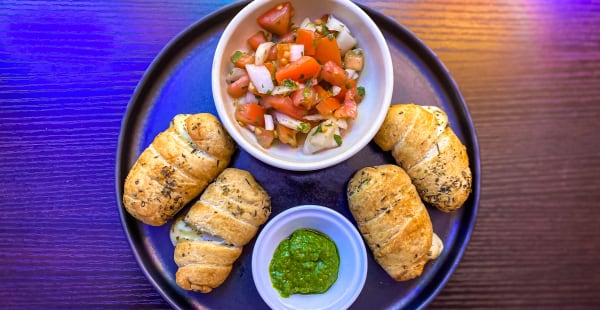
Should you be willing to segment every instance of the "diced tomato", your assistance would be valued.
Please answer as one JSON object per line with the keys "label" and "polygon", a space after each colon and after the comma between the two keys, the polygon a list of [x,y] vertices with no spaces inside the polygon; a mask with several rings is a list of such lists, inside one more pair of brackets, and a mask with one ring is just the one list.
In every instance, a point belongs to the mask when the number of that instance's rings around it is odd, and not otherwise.
{"label": "diced tomato", "polygon": [[284,126],[278,123],[276,127],[278,138],[282,143],[287,144],[293,147],[297,147],[298,144],[296,134],[297,136],[297,131],[294,130]]}
{"label": "diced tomato", "polygon": [[347,92],[348,91],[353,88],[356,88],[356,80],[351,79],[347,79],[345,83],[341,88],[340,86],[340,91],[335,97],[339,99],[340,100],[344,100]]}
{"label": "diced tomato", "polygon": [[317,102],[321,101],[326,98],[331,97],[332,95],[329,91],[325,90],[321,85],[314,85],[313,88],[315,89],[317,96],[316,101],[317,99]]}
{"label": "diced tomato", "polygon": [[296,33],[295,31],[291,31],[281,36],[278,41],[280,43],[295,43],[296,37]]}
{"label": "diced tomato", "polygon": [[337,86],[341,88],[345,88],[348,79],[345,70],[334,62],[332,61],[325,62],[321,71],[321,78],[326,81],[333,85]]}
{"label": "diced tomato", "polygon": [[329,61],[332,61],[336,64],[341,67],[342,63],[341,54],[337,42],[336,38],[328,35],[317,39],[316,42],[315,58],[322,64],[324,64]]}
{"label": "diced tomato", "polygon": [[307,56],[304,56],[284,67],[279,69],[276,73],[276,79],[279,85],[283,80],[290,79],[302,83],[313,78],[318,76],[321,70],[321,67],[317,61],[313,57]]}
{"label": "diced tomato", "polygon": [[269,49],[268,57],[267,55],[267,60],[277,60],[277,47],[278,46],[274,45]]}
{"label": "diced tomato", "polygon": [[257,31],[257,32],[250,36],[247,40],[248,45],[254,50],[256,50],[261,43],[267,42],[267,39],[264,32],[262,31]]}
{"label": "diced tomato", "polygon": [[309,113],[306,109],[294,105],[292,100],[290,97],[278,96],[274,96],[269,95],[261,97],[261,104],[266,107],[272,107],[272,108],[298,120],[302,120]]}
{"label": "diced tomato", "polygon": [[318,112],[322,115],[326,117],[328,117],[332,116],[337,109],[340,108],[341,104],[339,100],[337,98],[333,97],[328,97],[321,101],[315,106]]}
{"label": "diced tomato", "polygon": [[277,5],[268,10],[257,18],[257,23],[263,28],[268,31],[277,35],[281,36],[289,32],[291,24],[291,19],[294,14],[294,10],[290,2],[284,2]]}
{"label": "diced tomato", "polygon": [[358,114],[357,104],[355,98],[358,94],[357,88],[355,87],[347,91],[342,106],[334,112],[334,117],[339,118],[346,118],[355,119]]}
{"label": "diced tomato", "polygon": [[246,104],[241,104],[237,105],[235,112],[235,116],[236,120],[244,124],[249,125],[264,127],[264,119],[265,109],[261,105],[254,103],[248,103]]}
{"label": "diced tomato", "polygon": [[295,42],[299,44],[303,44],[304,46],[304,55],[310,56],[314,56],[315,54],[316,38],[316,33],[313,31],[305,29],[299,28],[296,33],[296,38]]}
{"label": "diced tomato", "polygon": [[310,110],[316,102],[317,96],[316,90],[311,87],[306,87],[293,92],[290,96],[291,97],[294,105],[305,108],[306,110]]}
{"label": "diced tomato", "polygon": [[240,68],[245,69],[246,64],[254,64],[255,60],[254,56],[246,52],[236,51],[231,57],[231,61],[234,65],[236,67]]}
{"label": "diced tomato", "polygon": [[356,118],[358,113],[357,106],[354,104],[346,104],[346,103],[343,105],[334,112],[334,117],[339,118],[347,118],[354,119]]}
{"label": "diced tomato", "polygon": [[228,85],[227,86],[227,91],[230,96],[234,98],[239,98],[245,95],[248,89],[249,83],[250,85],[250,80],[248,75],[245,75],[241,77],[236,81]]}
{"label": "diced tomato", "polygon": [[351,100],[357,103],[357,104],[361,102],[363,98],[363,96],[359,91],[357,86],[356,88],[356,83],[354,83],[354,86],[348,89],[345,95],[345,100]]}
{"label": "diced tomato", "polygon": [[261,127],[256,127],[254,131],[257,141],[261,146],[265,148],[269,148],[271,146],[274,141],[275,137],[275,131],[273,130],[267,130]]}

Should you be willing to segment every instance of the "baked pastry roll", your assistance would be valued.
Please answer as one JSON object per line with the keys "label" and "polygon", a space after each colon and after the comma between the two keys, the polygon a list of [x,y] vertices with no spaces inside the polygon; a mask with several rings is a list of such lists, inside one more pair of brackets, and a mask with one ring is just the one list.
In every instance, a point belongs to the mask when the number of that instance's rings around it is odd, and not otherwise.
{"label": "baked pastry roll", "polygon": [[176,282],[182,288],[206,293],[222,284],[230,273],[232,264],[239,256],[243,247],[254,238],[260,225],[265,224],[271,213],[270,197],[249,172],[234,168],[226,168],[204,191],[197,202],[192,205],[189,211],[173,224],[171,238],[175,246],[174,259],[179,268],[176,274]]}
{"label": "baked pastry roll", "polygon": [[127,211],[138,220],[149,225],[158,226],[163,225],[193,199],[197,197],[220,172],[227,167],[235,148],[234,142],[215,116],[205,113],[191,115],[187,114],[181,114],[174,117],[168,129],[158,134],[153,141],[141,154],[129,172],[124,185],[123,203]]}
{"label": "baked pastry roll", "polygon": [[183,214],[175,220],[171,228],[171,241],[175,247],[174,254],[174,260],[178,268],[176,275],[176,283],[184,289],[198,291],[206,293],[219,286],[224,282],[231,271],[232,265],[242,253],[242,248],[228,243],[223,240],[194,230],[185,223]]}
{"label": "baked pastry roll", "polygon": [[378,264],[393,278],[398,281],[405,281],[420,276],[427,261],[437,258],[441,251],[442,245],[438,238],[435,243],[432,224],[428,213],[409,177],[403,169],[396,165],[390,164],[364,168],[355,173],[349,182],[347,189],[349,208],[357,224],[359,229]]}
{"label": "baked pastry roll", "polygon": [[383,124],[373,140],[385,151],[391,151],[396,161],[408,174],[423,200],[445,212],[451,212],[461,207],[471,193],[472,177],[466,148],[448,125],[448,118],[444,111],[436,107],[425,107],[413,104],[400,104],[390,106]]}

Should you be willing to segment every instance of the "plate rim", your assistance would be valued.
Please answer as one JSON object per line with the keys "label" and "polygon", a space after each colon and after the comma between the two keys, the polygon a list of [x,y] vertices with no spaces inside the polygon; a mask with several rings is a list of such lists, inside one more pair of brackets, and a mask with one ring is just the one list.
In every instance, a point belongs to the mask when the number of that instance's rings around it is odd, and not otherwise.
{"label": "plate rim", "polygon": [[[359,7],[376,20],[376,24],[381,28],[390,28],[400,30],[394,34],[400,35],[419,56],[445,87],[449,96],[450,102],[457,102],[453,107],[457,113],[457,117],[463,121],[459,123],[465,134],[463,143],[467,144],[474,156],[469,156],[469,164],[472,170],[472,192],[466,203],[471,207],[463,208],[463,212],[459,220],[462,224],[456,234],[455,246],[451,248],[447,259],[443,261],[439,269],[447,271],[433,274],[420,293],[407,304],[402,306],[421,309],[427,306],[438,294],[446,284],[460,262],[468,245],[475,227],[479,205],[481,186],[481,168],[480,151],[475,127],[468,107],[456,83],[446,67],[435,53],[423,41],[407,28],[393,19],[365,5],[356,3]],[[177,45],[185,44],[200,26],[219,22],[222,17],[230,15],[232,11],[239,11],[250,1],[237,1],[224,6],[200,18],[182,30],[167,43],[152,60],[134,89],[121,122],[115,159],[115,191],[121,226],[138,265],[145,277],[172,308],[182,309],[195,304],[186,299],[184,304],[175,298],[179,295],[172,286],[159,283],[147,266],[147,259],[141,256],[143,246],[134,241],[134,236],[139,234],[130,227],[136,222],[125,210],[122,203],[123,185],[128,169],[121,160],[125,154],[130,154],[125,149],[124,137],[132,131],[132,125],[138,117],[135,113],[136,109],[136,103],[146,94],[144,90],[151,84],[149,80],[159,72],[169,63],[168,56],[178,52]]]}

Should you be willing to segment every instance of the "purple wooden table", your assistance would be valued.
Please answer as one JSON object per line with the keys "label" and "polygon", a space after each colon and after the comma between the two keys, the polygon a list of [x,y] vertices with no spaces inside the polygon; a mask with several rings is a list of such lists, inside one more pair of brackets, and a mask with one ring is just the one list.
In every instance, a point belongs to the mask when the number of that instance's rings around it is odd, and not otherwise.
{"label": "purple wooden table", "polygon": [[[392,18],[412,31],[439,56],[458,84],[469,107],[478,135],[482,158],[482,193],[476,228],[461,263],[429,308],[593,308],[600,303],[600,224],[600,3],[592,1],[400,1],[357,1]],[[0,308],[166,308],[170,307],[145,277],[136,262],[120,222],[115,192],[115,166],[118,135],[126,106],[141,76],[162,48],[183,29],[232,1],[177,0],[173,1],[25,1],[9,0],[0,2],[0,214]]]}

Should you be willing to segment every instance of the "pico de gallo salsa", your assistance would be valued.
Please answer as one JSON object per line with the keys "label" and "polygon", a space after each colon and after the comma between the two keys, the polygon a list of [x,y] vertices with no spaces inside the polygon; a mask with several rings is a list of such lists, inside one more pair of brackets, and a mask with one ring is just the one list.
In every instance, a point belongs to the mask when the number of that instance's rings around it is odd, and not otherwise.
{"label": "pico de gallo salsa", "polygon": [[235,51],[230,59],[232,66],[226,77],[228,94],[234,99],[236,121],[255,134],[258,144],[267,149],[275,143],[283,143],[296,148],[303,141],[302,149],[305,154],[312,154],[322,150],[339,146],[343,143],[343,132],[349,128],[348,124],[358,116],[358,105],[365,97],[365,89],[356,83],[364,66],[364,56],[349,28],[332,14],[326,14],[316,19],[304,18],[299,25],[293,24],[294,8],[290,2],[283,2],[272,7],[257,18],[259,29],[247,39],[247,49]]}

